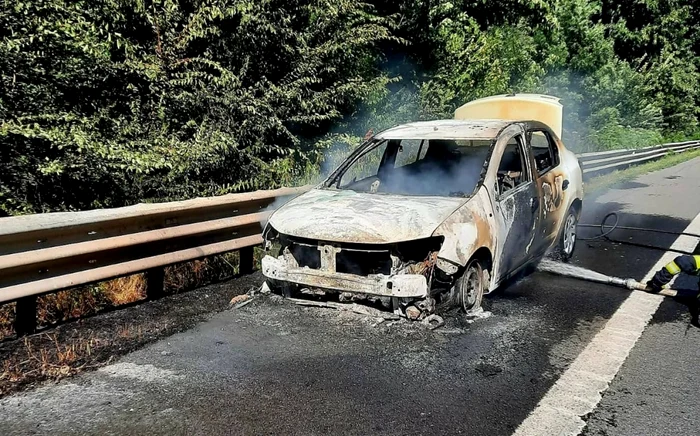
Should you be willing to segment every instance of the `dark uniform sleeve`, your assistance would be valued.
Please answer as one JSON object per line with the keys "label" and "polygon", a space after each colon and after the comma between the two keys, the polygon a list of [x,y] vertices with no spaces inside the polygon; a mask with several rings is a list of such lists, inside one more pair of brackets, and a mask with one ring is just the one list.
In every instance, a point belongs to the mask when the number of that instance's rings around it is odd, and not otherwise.
{"label": "dark uniform sleeve", "polygon": [[696,274],[700,268],[700,255],[693,256],[689,255],[683,255],[677,257],[671,262],[665,266],[655,274],[653,278],[649,283],[650,286],[655,289],[659,289],[670,282],[673,278],[675,276],[682,272],[688,274]]}

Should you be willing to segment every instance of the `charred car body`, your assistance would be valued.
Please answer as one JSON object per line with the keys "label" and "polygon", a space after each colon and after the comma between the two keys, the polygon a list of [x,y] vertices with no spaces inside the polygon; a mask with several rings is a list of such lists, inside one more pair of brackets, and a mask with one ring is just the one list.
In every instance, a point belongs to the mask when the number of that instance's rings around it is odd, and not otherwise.
{"label": "charred car body", "polygon": [[538,121],[489,120],[444,120],[406,124],[379,133],[360,146],[319,186],[287,203],[272,214],[264,231],[265,244],[280,246],[279,256],[266,255],[262,261],[262,271],[273,286],[310,288],[380,299],[396,310],[404,310],[412,304],[424,313],[433,311],[436,303],[457,303],[466,310],[479,307],[482,296],[553,248],[569,258],[575,248],[576,227],[582,204],[582,174],[577,158],[567,149],[548,125]]}

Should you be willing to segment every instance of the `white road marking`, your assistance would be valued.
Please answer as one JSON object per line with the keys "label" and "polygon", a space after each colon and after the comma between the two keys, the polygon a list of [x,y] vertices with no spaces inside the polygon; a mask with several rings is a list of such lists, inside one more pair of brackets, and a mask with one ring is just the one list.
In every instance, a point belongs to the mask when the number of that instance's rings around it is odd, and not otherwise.
{"label": "white road marking", "polygon": [[[545,395],[532,412],[515,431],[515,436],[566,435],[578,435],[587,423],[581,418],[592,412],[602,398],[602,394],[609,386],[647,325],[658,308],[664,297],[643,292],[632,292],[602,329],[572,363]],[[671,249],[692,252],[700,242],[699,238],[681,235],[672,245]],[[645,276],[644,281],[650,280],[654,273],[676,257],[679,254],[668,250]],[[700,213],[692,221],[684,232],[696,234],[700,234]]]}

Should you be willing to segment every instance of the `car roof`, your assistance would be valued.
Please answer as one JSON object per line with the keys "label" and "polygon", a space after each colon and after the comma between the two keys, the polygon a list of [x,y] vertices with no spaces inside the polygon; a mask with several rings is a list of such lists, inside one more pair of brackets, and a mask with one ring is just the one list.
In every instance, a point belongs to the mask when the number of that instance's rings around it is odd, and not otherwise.
{"label": "car roof", "polygon": [[497,137],[500,131],[509,125],[519,122],[512,120],[438,120],[434,121],[414,122],[397,126],[379,133],[374,139],[453,139],[493,139]]}

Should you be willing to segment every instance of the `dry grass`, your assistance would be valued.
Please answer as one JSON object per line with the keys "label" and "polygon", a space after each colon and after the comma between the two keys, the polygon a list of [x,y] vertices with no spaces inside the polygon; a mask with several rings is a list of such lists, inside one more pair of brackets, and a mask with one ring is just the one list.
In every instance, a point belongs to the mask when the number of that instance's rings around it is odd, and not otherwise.
{"label": "dry grass", "polygon": [[144,335],[142,327],[129,324],[119,328],[116,335],[103,332],[98,334],[91,331],[86,336],[80,335],[69,338],[58,339],[58,335],[46,333],[23,338],[23,344],[14,351],[3,356],[3,361],[0,370],[0,397],[22,385],[35,381],[46,380],[56,380],[79,373],[83,370],[103,365],[110,362],[113,356],[110,347],[119,347],[137,340],[142,341]]}
{"label": "dry grass", "polygon": [[[146,281],[145,274],[138,274],[103,282],[94,286],[78,288],[45,295],[38,298],[37,305],[37,324],[41,327],[95,314],[105,310],[144,300],[147,296]],[[174,294],[230,278],[238,273],[239,253],[233,252],[204,259],[166,267],[164,285],[166,293]],[[0,340],[13,336],[14,308],[14,304],[0,305]],[[256,263],[259,264],[260,251],[256,251]]]}
{"label": "dry grass", "polygon": [[120,278],[102,283],[100,287],[106,298],[112,306],[118,306],[131,303],[142,300],[146,298],[146,283],[145,274],[138,274]]}
{"label": "dry grass", "polygon": [[55,335],[44,334],[37,337],[24,339],[24,347],[21,353],[16,354],[4,360],[0,377],[0,394],[4,393],[2,387],[6,383],[17,383],[32,377],[38,377],[44,379],[57,379],[74,374],[84,369],[86,364],[76,365],[81,361],[87,362],[92,355],[94,350],[100,348],[104,341],[92,336],[78,338],[65,344],[61,344]]}
{"label": "dry grass", "polygon": [[12,327],[14,320],[15,307],[15,303],[8,303],[10,304],[0,305],[0,339],[13,335],[14,331]]}
{"label": "dry grass", "polygon": [[[145,334],[143,326],[130,323],[126,323],[109,331],[103,330],[97,332],[90,329],[87,333],[76,330],[73,336],[59,338],[57,334],[45,333],[29,336],[22,339],[22,344],[13,351],[6,350],[0,370],[0,397],[20,385],[36,380],[55,380],[79,373],[83,370],[103,365],[111,361],[113,354],[110,350],[115,347],[121,348],[136,341],[143,341]],[[160,324],[148,327],[149,334],[153,335],[168,328],[167,324]]]}
{"label": "dry grass", "polygon": [[49,325],[84,316],[96,313],[110,305],[102,292],[101,294],[99,287],[88,287],[71,290],[61,291],[53,294],[49,294],[39,297],[37,301],[37,320],[40,325]]}
{"label": "dry grass", "polygon": [[238,271],[239,256],[237,252],[233,252],[211,257],[204,259],[171,266],[165,268],[165,287],[166,293],[176,293],[195,288],[233,277]]}
{"label": "dry grass", "polygon": [[142,327],[137,325],[135,326],[131,324],[126,324],[120,327],[116,336],[122,339],[128,339],[133,338],[142,339],[143,335],[143,331]]}
{"label": "dry grass", "polygon": [[209,267],[209,262],[206,258],[205,260],[198,260],[188,263],[170,266],[165,268],[165,276],[164,285],[166,292],[173,293],[199,286],[205,282],[210,274]]}

